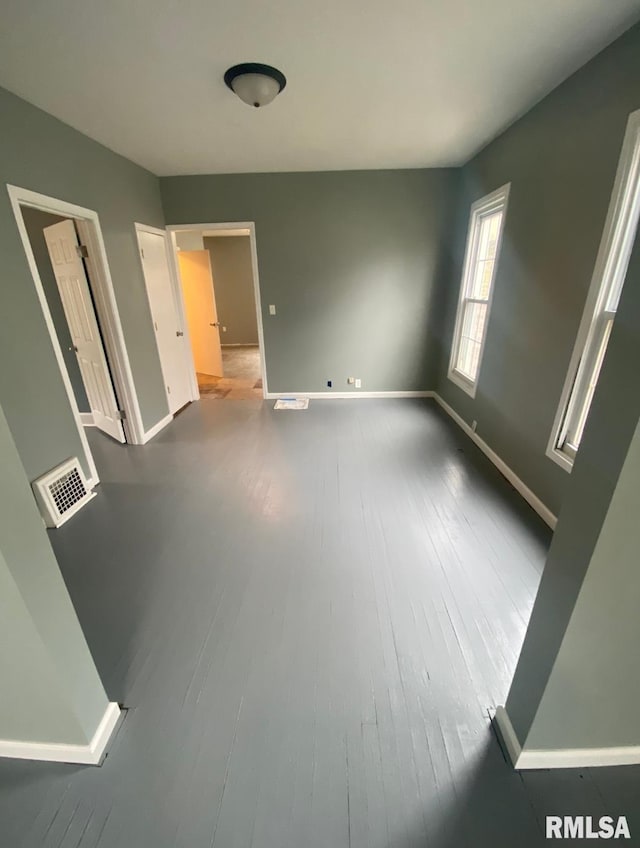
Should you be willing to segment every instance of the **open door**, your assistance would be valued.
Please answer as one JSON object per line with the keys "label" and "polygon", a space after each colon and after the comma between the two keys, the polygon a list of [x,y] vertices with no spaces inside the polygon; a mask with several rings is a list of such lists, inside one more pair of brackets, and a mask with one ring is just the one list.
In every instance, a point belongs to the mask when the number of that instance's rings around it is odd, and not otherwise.
{"label": "open door", "polygon": [[223,368],[220,335],[214,292],[214,286],[211,268],[209,250],[186,251],[181,250],[177,253],[185,307],[194,360],[195,370],[201,374],[223,377]]}
{"label": "open door", "polygon": [[76,231],[73,221],[65,220],[43,230],[75,352],[96,427],[122,443],[126,441],[110,374],[99,329]]}
{"label": "open door", "polygon": [[186,342],[175,302],[167,252],[166,235],[145,230],[138,230],[137,234],[149,303],[155,331],[162,372],[164,378],[170,414],[174,414],[191,401],[191,395],[185,359],[185,346]]}

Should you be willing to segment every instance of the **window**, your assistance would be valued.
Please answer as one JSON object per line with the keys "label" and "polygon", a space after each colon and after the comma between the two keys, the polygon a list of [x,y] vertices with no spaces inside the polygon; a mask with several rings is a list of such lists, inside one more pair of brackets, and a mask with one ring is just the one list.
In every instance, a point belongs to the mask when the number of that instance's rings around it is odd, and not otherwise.
{"label": "window", "polygon": [[472,204],[463,272],[449,371],[449,378],[469,394],[474,396],[481,362],[491,302],[494,277],[498,260],[509,191],[509,184]]}
{"label": "window", "polygon": [[547,453],[553,459],[569,471],[579,447],[611,333],[634,241],[640,210],[640,111],[632,114],[629,121],[604,231],[580,328]]}

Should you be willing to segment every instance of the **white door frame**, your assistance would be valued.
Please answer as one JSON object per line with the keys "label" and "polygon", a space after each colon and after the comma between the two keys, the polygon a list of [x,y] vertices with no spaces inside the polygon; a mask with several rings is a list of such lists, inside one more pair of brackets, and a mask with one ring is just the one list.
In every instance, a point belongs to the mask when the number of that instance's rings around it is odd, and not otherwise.
{"label": "white door frame", "polygon": [[[248,230],[250,245],[254,291],[254,296],[258,333],[262,382],[262,394],[265,399],[268,395],[268,389],[263,326],[260,291],[256,239],[254,222],[226,222],[224,223],[203,223],[172,225],[167,225],[166,230],[169,235],[172,274],[174,281],[176,296],[180,305],[181,317],[186,328],[185,310],[177,256],[177,250],[176,233],[187,231],[201,232],[205,231]],[[192,378],[196,393],[195,399],[200,398],[195,371],[193,367]]]}
{"label": "white door frame", "polygon": [[[167,230],[135,222],[136,239],[139,233],[144,232],[164,237],[165,241],[165,246],[172,289],[172,293],[179,329],[183,332],[185,341],[184,349],[184,365],[189,386],[189,395],[191,402],[200,398],[193,358],[189,330],[184,311],[184,305],[179,281],[176,277],[173,258],[174,254],[171,239]],[[150,310],[151,306],[147,284],[138,241],[140,265],[145,281],[145,289]],[[165,392],[168,406],[171,406],[165,385]],[[156,343],[159,359],[160,352],[156,335]]]}
{"label": "white door frame", "polygon": [[90,472],[89,484],[92,488],[99,480],[69,376],[22,215],[21,206],[26,206],[76,220],[82,241],[88,246],[90,282],[105,345],[105,351],[118,396],[126,416],[123,422],[127,442],[134,444],[144,444],[145,438],[143,423],[121,324],[98,215],[95,211],[23,188],[7,184],[11,205],[57,362],[63,381]]}

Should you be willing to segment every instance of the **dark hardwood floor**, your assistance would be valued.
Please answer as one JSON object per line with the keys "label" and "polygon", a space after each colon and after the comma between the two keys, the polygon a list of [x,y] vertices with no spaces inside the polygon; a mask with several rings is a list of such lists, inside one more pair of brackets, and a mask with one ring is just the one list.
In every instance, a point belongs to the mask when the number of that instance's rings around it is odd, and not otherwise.
{"label": "dark hardwood floor", "polygon": [[430,401],[313,401],[306,412],[274,412],[271,403],[249,400],[194,404],[145,448],[121,447],[94,431],[91,440],[102,481],[97,498],[50,538],[109,697],[130,709],[101,768],[0,761],[0,845],[7,848],[459,848],[543,846],[545,814],[630,813],[638,805],[639,768],[518,774],[506,763],[486,712],[505,700],[544,563],[551,533],[481,454]]}

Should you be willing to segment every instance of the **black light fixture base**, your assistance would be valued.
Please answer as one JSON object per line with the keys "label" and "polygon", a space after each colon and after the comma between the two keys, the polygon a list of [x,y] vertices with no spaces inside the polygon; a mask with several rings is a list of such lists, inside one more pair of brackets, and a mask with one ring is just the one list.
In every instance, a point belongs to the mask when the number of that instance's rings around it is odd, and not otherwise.
{"label": "black light fixture base", "polygon": [[229,68],[224,75],[224,81],[228,88],[233,91],[232,82],[239,76],[247,74],[258,74],[270,77],[278,82],[280,92],[286,87],[286,78],[282,72],[271,66],[259,63],[242,63]]}

